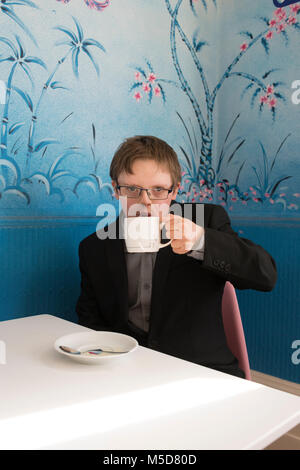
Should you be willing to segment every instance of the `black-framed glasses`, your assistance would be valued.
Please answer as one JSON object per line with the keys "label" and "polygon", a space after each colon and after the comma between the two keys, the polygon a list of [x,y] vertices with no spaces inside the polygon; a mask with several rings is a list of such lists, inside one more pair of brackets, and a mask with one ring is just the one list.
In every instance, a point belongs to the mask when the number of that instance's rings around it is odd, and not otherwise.
{"label": "black-framed glasses", "polygon": [[173,192],[173,187],[170,189],[162,188],[158,187],[153,189],[154,188],[143,188],[135,186],[129,185],[116,185],[116,187],[119,192],[120,196],[125,196],[129,198],[138,198],[142,195],[142,191],[146,191],[148,196],[150,200],[165,199],[167,199],[170,193]]}

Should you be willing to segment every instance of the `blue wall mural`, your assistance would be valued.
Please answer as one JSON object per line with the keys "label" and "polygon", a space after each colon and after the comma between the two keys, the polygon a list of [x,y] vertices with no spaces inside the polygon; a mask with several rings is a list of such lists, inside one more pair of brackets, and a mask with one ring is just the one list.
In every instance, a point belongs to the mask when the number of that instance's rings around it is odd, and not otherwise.
{"label": "blue wall mural", "polygon": [[[288,280],[281,276],[286,267],[281,247],[282,236],[297,250],[291,231],[298,232],[300,187],[298,157],[300,122],[300,65],[298,57],[300,34],[300,1],[278,6],[271,0],[227,0],[223,2],[219,0],[88,0],[0,0],[0,115],[1,119],[0,150],[0,228],[2,265],[7,267],[1,283],[1,320],[37,313],[53,313],[75,321],[74,306],[79,290],[79,276],[77,264],[77,248],[79,240],[96,229],[98,205],[109,202],[118,207],[113,197],[108,168],[114,152],[124,137],[140,134],[151,134],[163,138],[177,151],[182,167],[182,181],[178,201],[219,203],[227,209],[238,232],[265,246],[279,263],[279,286],[271,294],[239,293],[239,300],[243,308],[250,358],[255,369],[298,382],[299,373],[290,360],[290,346],[300,330],[297,308],[297,286],[288,294],[294,299],[290,311],[291,324],[282,345],[278,337],[278,355],[266,361],[256,342],[255,331],[273,332],[272,320],[262,328],[258,318],[246,314],[255,298],[263,311],[272,300],[278,307],[278,324],[285,325],[283,284]],[[299,277],[295,256],[288,262],[293,280]],[[50,285],[51,298],[45,293],[44,284]],[[58,252],[53,249],[53,237],[58,240]],[[22,267],[16,270],[16,250]],[[272,232],[279,245],[271,245]],[[62,297],[57,293],[64,289]]]}

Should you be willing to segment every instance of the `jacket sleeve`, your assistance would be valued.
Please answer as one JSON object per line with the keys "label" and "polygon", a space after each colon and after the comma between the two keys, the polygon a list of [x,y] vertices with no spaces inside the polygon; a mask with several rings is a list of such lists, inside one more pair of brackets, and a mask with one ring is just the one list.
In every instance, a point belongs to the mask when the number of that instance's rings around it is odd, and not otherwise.
{"label": "jacket sleeve", "polygon": [[81,275],[81,292],[78,300],[76,306],[76,310],[78,317],[78,323],[83,326],[96,330],[105,330],[106,328],[102,325],[101,318],[101,312],[99,311],[99,307],[97,303],[92,285],[89,276],[84,253],[84,246],[82,241],[79,246],[79,267]]}
{"label": "jacket sleeve", "polygon": [[235,288],[242,289],[253,289],[263,291],[270,291],[274,288],[277,278],[277,273],[275,261],[269,253],[262,247],[245,238],[239,237],[237,233],[232,229],[228,215],[224,208],[216,205],[212,211],[205,230],[205,243],[204,258],[202,263],[202,267],[215,273],[233,284]]}

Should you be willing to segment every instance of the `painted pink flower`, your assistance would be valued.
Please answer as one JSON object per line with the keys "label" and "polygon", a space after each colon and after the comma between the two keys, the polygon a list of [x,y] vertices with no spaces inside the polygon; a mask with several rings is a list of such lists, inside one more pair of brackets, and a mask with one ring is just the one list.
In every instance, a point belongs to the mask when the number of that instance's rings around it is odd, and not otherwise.
{"label": "painted pink flower", "polygon": [[142,87],[143,85],[143,90],[147,93],[151,92],[150,91],[150,87],[147,83],[143,83]]}
{"label": "painted pink flower", "polygon": [[154,89],[155,96],[160,96],[161,92],[160,88],[159,88],[157,85]]}
{"label": "painted pink flower", "polygon": [[260,97],[260,101],[263,105],[264,104],[268,102],[268,97],[265,95],[264,95]]}
{"label": "painted pink flower", "polygon": [[205,184],[205,180],[203,179],[200,180],[200,185],[204,185]]}
{"label": "painted pink flower", "polygon": [[274,86],[272,85],[268,85],[267,88],[267,95],[273,94],[274,90]]}
{"label": "painted pink flower", "polygon": [[101,11],[105,9],[110,4],[110,0],[102,0],[104,1],[96,0],[84,0],[87,6],[88,6],[92,9],[94,9],[98,11]]}
{"label": "painted pink flower", "polygon": [[287,195],[284,193],[280,193],[280,197],[283,197]]}
{"label": "painted pink flower", "polygon": [[248,47],[248,45],[245,41],[245,43],[241,44],[240,49],[241,51],[245,51]]}
{"label": "painted pink flower", "polygon": [[183,177],[186,173],[184,170],[182,173],[182,175]]}
{"label": "painted pink flower", "polygon": [[269,100],[268,104],[270,108],[274,108],[276,106],[277,100],[276,98],[273,98]]}
{"label": "painted pink flower", "polygon": [[238,200],[236,199],[238,198],[234,197],[230,199],[232,200],[230,201],[236,202]]}
{"label": "painted pink flower", "polygon": [[269,40],[272,39],[273,35],[273,32],[270,30],[269,30],[265,37],[265,39]]}
{"label": "painted pink flower", "polygon": [[243,205],[247,205],[247,201],[243,200],[242,203]]}
{"label": "painted pink flower", "polygon": [[293,16],[291,14],[287,20],[287,23],[291,25],[291,24],[295,24],[297,21],[295,17]]}
{"label": "painted pink flower", "polygon": [[293,196],[299,198],[300,197],[300,193],[294,193]]}
{"label": "painted pink flower", "polygon": [[136,81],[140,81],[141,79],[141,73],[140,72],[136,72],[135,75],[135,79]]}
{"label": "painted pink flower", "polygon": [[148,77],[148,81],[151,83],[153,83],[156,79],[156,75],[154,73],[150,73]]}
{"label": "painted pink flower", "polygon": [[227,204],[224,202],[225,201],[221,202],[221,205],[225,206]]}
{"label": "painted pink flower", "polygon": [[258,198],[253,198],[253,201],[258,202],[259,202]]}
{"label": "painted pink flower", "polygon": [[265,193],[265,197],[269,198],[270,197],[270,193]]}
{"label": "painted pink flower", "polygon": [[298,206],[296,204],[292,203],[288,206],[288,209],[298,209]]}
{"label": "painted pink flower", "polygon": [[252,190],[253,195],[256,195],[257,194],[255,190]]}
{"label": "painted pink flower", "polygon": [[[84,0],[85,3],[89,8],[94,9],[98,11],[102,11],[103,10],[108,6],[110,5],[110,0]],[[56,0],[65,4],[66,4],[70,2],[70,0]]]}
{"label": "painted pink flower", "polygon": [[277,24],[277,20],[275,19],[271,19],[269,23],[269,26],[272,27],[273,27]]}
{"label": "painted pink flower", "polygon": [[134,95],[134,99],[135,98],[137,102],[142,98],[141,94],[138,92],[137,91]]}
{"label": "painted pink flower", "polygon": [[290,8],[291,12],[295,13],[297,14],[300,9],[300,5],[298,4],[294,5],[291,5]]}
{"label": "painted pink flower", "polygon": [[284,15],[286,15],[286,14],[283,8],[282,7],[277,9],[274,12],[275,16],[280,17]]}
{"label": "painted pink flower", "polygon": [[278,34],[285,30],[286,26],[284,23],[282,23],[278,25],[277,24],[276,31]]}

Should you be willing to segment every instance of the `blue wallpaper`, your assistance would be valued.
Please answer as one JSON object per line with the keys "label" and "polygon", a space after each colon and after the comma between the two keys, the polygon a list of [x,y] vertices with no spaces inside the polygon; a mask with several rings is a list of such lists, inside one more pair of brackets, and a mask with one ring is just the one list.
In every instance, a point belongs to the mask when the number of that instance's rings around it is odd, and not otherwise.
{"label": "blue wallpaper", "polygon": [[2,116],[0,175],[0,211],[8,215],[23,214],[67,214],[94,215],[98,203],[113,201],[108,169],[114,151],[125,137],[142,133],[156,135],[168,141],[178,153],[183,169],[181,193],[178,197],[181,201],[218,202],[234,214],[274,214],[294,217],[299,211],[299,171],[297,156],[300,92],[298,49],[300,26],[300,3],[277,9],[272,0],[258,1],[177,0],[81,1],[6,1],[0,3],[1,38],[0,45],[1,112]]}

